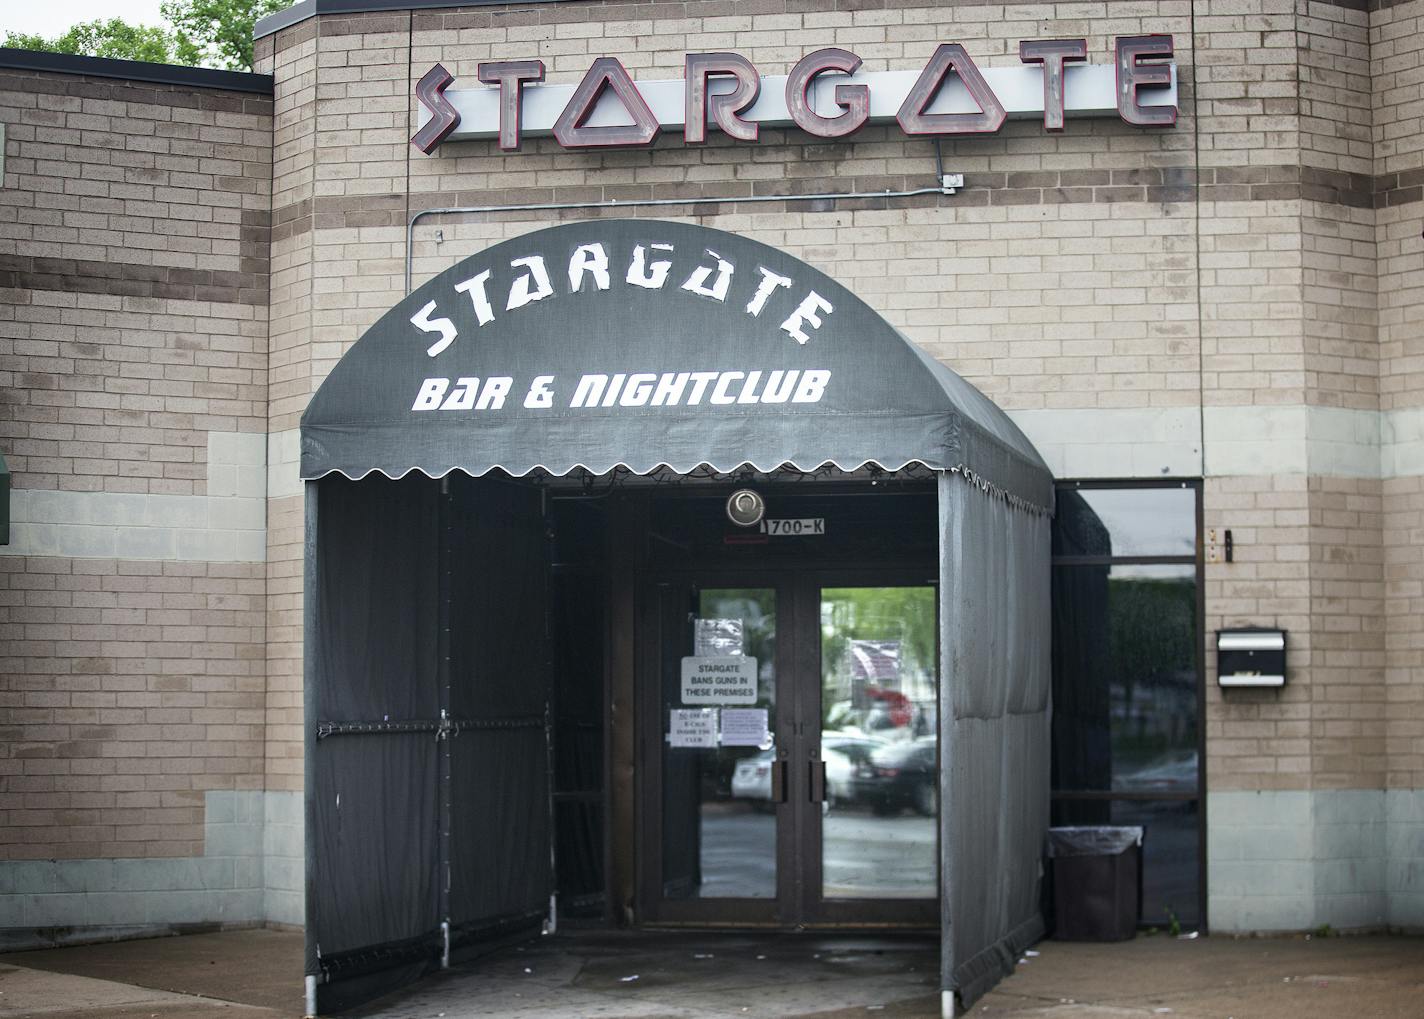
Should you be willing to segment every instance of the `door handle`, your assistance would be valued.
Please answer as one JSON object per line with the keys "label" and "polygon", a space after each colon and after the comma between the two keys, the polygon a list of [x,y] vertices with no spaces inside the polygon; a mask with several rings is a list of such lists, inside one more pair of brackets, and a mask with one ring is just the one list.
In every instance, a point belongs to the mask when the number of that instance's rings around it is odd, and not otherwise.
{"label": "door handle", "polygon": [[771,765],[771,803],[786,803],[786,783],[785,762],[780,760],[774,760]]}
{"label": "door handle", "polygon": [[809,776],[810,800],[814,803],[824,802],[826,798],[826,765],[825,761],[811,760],[809,764]]}

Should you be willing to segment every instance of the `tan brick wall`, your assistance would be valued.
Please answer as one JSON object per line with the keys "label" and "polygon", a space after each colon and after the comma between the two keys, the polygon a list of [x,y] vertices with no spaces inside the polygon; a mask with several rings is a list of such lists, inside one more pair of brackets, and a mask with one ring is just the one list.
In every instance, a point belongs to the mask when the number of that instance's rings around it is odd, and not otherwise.
{"label": "tan brick wall", "polygon": [[[40,72],[0,71],[0,120],[6,127],[5,179],[0,198],[0,446],[22,494],[61,493],[79,522],[113,541],[114,524],[133,524],[145,538],[165,528],[219,526],[213,521],[161,517],[221,505],[192,497],[240,495],[236,466],[208,463],[212,433],[265,434],[272,101],[261,95]],[[204,792],[262,787],[265,581],[260,563],[39,557],[14,544],[0,560],[0,859],[193,856],[203,853]],[[84,513],[129,497],[130,520],[88,518]],[[260,465],[241,480],[250,489]]]}
{"label": "tan brick wall", "polygon": [[1369,12],[1319,0],[1302,2],[1295,30],[1300,70],[1299,98],[1302,160],[1313,166],[1350,173],[1373,174],[1374,148],[1372,132],[1372,79]]}
{"label": "tan brick wall", "polygon": [[[1315,655],[1311,612],[1310,497],[1307,480],[1301,476],[1207,478],[1203,486],[1204,528],[1220,530],[1231,527],[1235,543],[1234,563],[1207,563],[1205,588],[1207,781],[1208,789],[1309,789],[1313,767],[1312,710]],[[1281,690],[1233,690],[1225,695],[1216,683],[1214,633],[1218,628],[1242,625],[1274,625],[1288,630],[1290,682]]]}
{"label": "tan brick wall", "polygon": [[[1410,428],[1424,402],[1424,94],[1424,0],[1363,10],[1319,0],[1150,0],[1128,4],[819,3],[800,0],[659,0],[641,5],[573,3],[316,17],[257,43],[258,70],[276,75],[274,99],[0,71],[0,118],[7,126],[6,177],[0,199],[0,443],[21,488],[171,497],[208,495],[210,432],[288,433],[336,359],[404,292],[405,225],[412,211],[437,206],[677,197],[699,203],[644,211],[749,235],[826,270],[1011,412],[1337,408],[1382,417],[1388,428]],[[267,564],[0,557],[0,715],[9,737],[0,753],[1,854],[19,858],[194,854],[200,850],[204,790],[302,787],[302,501],[284,481],[268,500]],[[718,197],[919,188],[934,183],[934,144],[879,126],[832,144],[773,129],[754,148],[718,138],[699,148],[667,136],[650,151],[566,152],[546,138],[507,156],[488,143],[447,144],[430,158],[412,151],[413,78],[439,59],[467,86],[480,59],[540,56],[554,82],[577,81],[595,55],[618,55],[637,77],[679,77],[686,51],[735,49],[776,75],[817,46],[847,46],[873,69],[918,69],[939,41],[960,40],[982,66],[1015,65],[1020,38],[1086,36],[1092,60],[1107,60],[1114,35],[1172,32],[1183,106],[1175,129],[1147,132],[1106,117],[1048,136],[1037,122],[1013,121],[996,137],[944,141],[945,168],[967,175],[959,196],[733,206]],[[1291,630],[1291,683],[1280,693],[1206,690],[1211,789],[1420,788],[1424,781],[1424,497],[1416,465],[1382,481],[1309,471],[1206,478],[1206,526],[1234,529],[1237,561],[1207,567],[1206,627],[1274,622]],[[415,284],[491,243],[571,217],[628,215],[612,212],[496,213],[422,222],[414,234]]]}
{"label": "tan brick wall", "polygon": [[1302,262],[1304,382],[1309,404],[1372,411],[1379,410],[1380,370],[1375,213],[1374,209],[1316,202],[1302,202]]}
{"label": "tan brick wall", "polygon": [[1299,202],[1295,200],[1200,202],[1197,212],[1200,218],[1202,329],[1201,399],[1208,405],[1279,405],[1304,403],[1305,381],[1300,324],[1304,316]]}
{"label": "tan brick wall", "polygon": [[[1377,187],[1394,187],[1389,204],[1377,210],[1376,237],[1379,266],[1378,290],[1382,404],[1390,430],[1403,438],[1416,432],[1424,407],[1424,240],[1420,240],[1423,206],[1417,200],[1424,182],[1424,0],[1413,0],[1374,11],[1371,16],[1375,173],[1383,176]],[[1418,462],[1398,465],[1401,476],[1384,481],[1385,606],[1387,623],[1385,688],[1388,713],[1386,728],[1390,788],[1424,788],[1424,487]]]}
{"label": "tan brick wall", "polygon": [[208,431],[264,431],[266,395],[267,225],[270,212],[270,102],[259,96],[4,70],[0,75],[0,119],[7,123],[5,185],[0,191],[0,341],[6,396],[0,435],[17,487],[158,494],[203,494]]}
{"label": "tan brick wall", "polygon": [[[318,197],[318,214],[313,235],[313,316],[310,337],[312,392],[356,336],[402,297],[409,164],[418,154],[410,146],[409,108],[413,92],[410,40],[411,13],[323,19],[318,40],[318,86],[314,113],[317,123],[315,192]],[[361,208],[353,217],[324,216],[322,199],[353,199]]]}
{"label": "tan brick wall", "polygon": [[[1190,210],[1175,206],[1155,209],[1152,217],[1111,205],[956,209],[950,199],[929,204],[897,203],[895,208],[837,212],[759,211],[729,206],[724,214],[688,217],[674,209],[662,217],[691,221],[748,236],[790,252],[838,279],[923,347],[940,357],[1007,409],[1192,406],[1197,398],[1194,289],[1188,269],[1192,260]],[[434,227],[418,227],[416,251],[417,282],[498,240],[530,232],[548,223],[528,214],[483,223],[442,223],[443,243],[430,241]]]}
{"label": "tan brick wall", "polygon": [[[1381,788],[1386,770],[1384,734],[1388,708],[1384,682],[1382,504],[1381,483],[1372,479],[1294,476],[1207,478],[1204,492],[1205,528],[1234,531],[1235,561],[1208,563],[1206,572],[1208,786],[1213,790]],[[1221,689],[1216,683],[1214,633],[1218,628],[1247,625],[1278,626],[1288,631],[1288,683],[1280,690]]]}
{"label": "tan brick wall", "polygon": [[1382,788],[1387,768],[1383,735],[1387,709],[1384,687],[1384,603],[1381,483],[1374,479],[1310,478],[1310,495],[1311,725],[1312,772],[1310,788]]}
{"label": "tan brick wall", "polygon": [[[316,176],[317,21],[311,20],[257,42],[254,69],[275,75],[273,188],[274,200],[270,396],[266,426],[269,433],[294,428],[311,392],[313,308],[313,204]],[[302,788],[302,554],[301,499],[268,499],[267,598],[265,665],[268,693],[265,705],[264,787],[278,791]]]}
{"label": "tan brick wall", "polygon": [[262,565],[35,558],[0,556],[0,808],[0,860],[196,856],[203,851],[204,791],[259,788],[262,782],[264,585]]}
{"label": "tan brick wall", "polygon": [[1421,236],[1421,212],[1424,203],[1377,210],[1376,240],[1379,259],[1378,304],[1381,375],[1381,405],[1386,410],[1424,406],[1424,307],[1424,240]]}
{"label": "tan brick wall", "polygon": [[[792,252],[838,279],[1009,410],[1326,406],[1373,412],[1380,404],[1375,215],[1370,194],[1379,68],[1369,60],[1378,17],[1327,3],[1209,1],[1095,7],[892,4],[889,9],[788,11],[778,4],[648,5],[646,9],[575,4],[322,18],[317,29],[282,32],[275,53],[314,53],[316,129],[312,200],[310,349],[312,389],[346,347],[400,295],[405,215],[432,206],[912,188],[932,182],[933,146],[880,127],[834,145],[808,141],[797,131],[767,131],[755,149],[718,140],[697,149],[665,137],[651,151],[569,152],[542,138],[507,156],[485,143],[447,144],[431,157],[406,152],[416,113],[408,79],[365,54],[401,55],[407,37],[412,75],[438,60],[468,83],[479,60],[539,56],[553,81],[577,81],[595,55],[617,54],[637,77],[677,77],[688,50],[734,49],[775,74],[818,45],[848,46],[872,68],[919,68],[938,40],[961,40],[982,65],[1015,64],[1018,38],[1085,35],[1094,59],[1106,59],[1113,35],[1151,31],[1175,34],[1183,110],[1175,130],[1151,133],[1108,120],[1074,122],[1062,136],[1046,136],[1037,123],[1011,122],[997,138],[945,141],[945,168],[966,173],[966,190],[954,198],[752,207],[704,204],[649,212],[743,233]],[[1376,785],[1383,765],[1367,751],[1375,718],[1330,718],[1332,697],[1354,697],[1359,679],[1377,706],[1383,690],[1383,633],[1340,636],[1335,605],[1382,598],[1381,494],[1376,483],[1303,476],[1209,480],[1207,511],[1234,530],[1247,559],[1208,574],[1208,622],[1280,619],[1292,630],[1292,664],[1301,681],[1278,695],[1211,696],[1211,753],[1245,758],[1244,767],[1213,770],[1226,788]],[[561,218],[529,212],[423,220],[414,237],[415,284],[491,243]],[[273,726],[296,710],[299,667],[294,643],[271,676],[291,706],[272,709]],[[274,428],[291,427],[305,399],[296,375],[271,414]],[[269,768],[299,752],[273,729]],[[295,623],[299,599],[293,600],[270,619],[274,628]],[[1351,512],[1370,522],[1357,532],[1334,523]],[[295,558],[272,568],[300,587]],[[645,214],[604,210],[565,216]]]}
{"label": "tan brick wall", "polygon": [[1371,64],[1373,95],[1374,172],[1378,174],[1417,170],[1424,166],[1424,111],[1421,107],[1420,85],[1424,77],[1424,0],[1410,0],[1406,3],[1382,5],[1370,15]]}
{"label": "tan brick wall", "polygon": [[1385,743],[1388,754],[1388,784],[1390,788],[1413,789],[1424,788],[1424,477],[1417,476],[1388,480],[1384,484],[1385,601],[1388,631],[1385,691],[1387,714]]}
{"label": "tan brick wall", "polygon": [[1197,0],[1188,6],[1196,14],[1186,32],[1196,32],[1195,68],[1181,67],[1181,77],[1194,77],[1201,94],[1197,112],[1201,166],[1220,167],[1294,165],[1300,160],[1301,129],[1296,0],[1270,0],[1254,3],[1237,0]]}
{"label": "tan brick wall", "polygon": [[293,427],[310,392],[307,376],[311,358],[307,339],[311,324],[312,282],[311,257],[311,227],[316,123],[310,112],[316,95],[315,36],[317,24],[313,19],[272,38],[273,45],[259,48],[255,61],[257,71],[274,74],[272,158],[273,223],[271,253],[271,297],[269,343],[269,386],[268,431]]}
{"label": "tan brick wall", "polygon": [[303,722],[303,564],[304,502],[301,495],[269,500],[268,519],[268,562],[266,568],[267,603],[265,664],[267,688],[264,756],[266,788],[276,790],[301,790],[304,770]]}
{"label": "tan brick wall", "polygon": [[[1191,106],[1184,102],[1183,119],[1173,132],[1144,132],[1110,119],[1076,122],[1062,136],[1048,136],[1036,121],[1010,122],[995,139],[945,139],[945,168],[966,173],[966,191],[952,199],[845,204],[832,212],[730,206],[692,219],[780,246],[831,274],[1006,407],[1140,407],[1194,403],[1198,380],[1193,277],[1196,222],[1179,181],[1193,164]],[[608,21],[593,7],[569,6],[506,16],[486,10],[415,17],[411,61],[420,70],[437,60],[469,82],[480,59],[537,56],[545,61],[550,81],[577,82],[595,56],[616,53],[636,76],[680,77],[685,52],[734,48],[766,74],[782,74],[807,51],[832,44],[851,48],[870,69],[919,69],[941,40],[961,41],[981,66],[1018,65],[1017,41],[1045,34],[1085,36],[1093,60],[1108,60],[1113,36],[1149,31],[1172,32],[1184,68],[1190,65],[1192,40],[1186,4],[1163,1],[1108,12],[1077,7],[895,4],[890,9],[795,12],[734,3],[707,17],[677,17],[676,5],[611,9]],[[934,146],[889,127],[870,127],[850,139],[827,145],[790,130],[767,131],[755,149],[718,139],[697,149],[667,137],[649,151],[566,152],[549,139],[528,140],[523,151],[506,156],[486,143],[452,145],[410,162],[412,209],[447,204],[453,192],[464,204],[922,188],[934,182]],[[416,232],[416,283],[490,242],[548,224],[548,216],[499,216],[498,228],[424,220]],[[379,251],[381,236],[358,231],[357,237]],[[566,24],[575,9],[598,21]],[[1181,88],[1189,100],[1192,85],[1184,69]],[[686,219],[688,208],[659,210]],[[446,240],[430,243],[437,227]]]}

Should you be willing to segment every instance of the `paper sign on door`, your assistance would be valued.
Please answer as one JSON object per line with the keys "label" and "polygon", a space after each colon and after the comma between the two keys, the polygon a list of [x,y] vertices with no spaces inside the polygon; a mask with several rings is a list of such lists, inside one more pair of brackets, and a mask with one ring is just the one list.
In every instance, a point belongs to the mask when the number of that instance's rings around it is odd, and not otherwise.
{"label": "paper sign on door", "polygon": [[757,677],[757,658],[739,655],[689,656],[681,659],[682,704],[755,704],[758,700]]}
{"label": "paper sign on door", "polygon": [[671,747],[690,748],[715,748],[718,744],[718,710],[714,708],[702,709],[671,709],[670,714],[667,741]]}
{"label": "paper sign on door", "polygon": [[773,745],[771,736],[768,730],[768,710],[764,708],[726,708],[721,711],[720,735],[722,746],[749,746],[767,749]]}

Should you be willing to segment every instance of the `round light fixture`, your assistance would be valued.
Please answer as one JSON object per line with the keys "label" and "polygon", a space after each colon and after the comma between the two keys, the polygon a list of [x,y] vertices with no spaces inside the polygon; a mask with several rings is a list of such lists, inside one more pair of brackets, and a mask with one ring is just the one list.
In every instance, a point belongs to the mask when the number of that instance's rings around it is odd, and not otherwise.
{"label": "round light fixture", "polygon": [[739,489],[731,494],[726,505],[726,513],[731,522],[742,527],[753,527],[760,523],[765,513],[765,504],[761,495],[752,489]]}

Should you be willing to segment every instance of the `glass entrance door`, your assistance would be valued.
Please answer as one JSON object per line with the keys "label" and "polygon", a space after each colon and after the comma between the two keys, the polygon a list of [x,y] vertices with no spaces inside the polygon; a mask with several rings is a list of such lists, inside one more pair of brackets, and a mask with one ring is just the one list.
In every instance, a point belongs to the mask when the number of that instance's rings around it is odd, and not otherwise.
{"label": "glass entrance door", "polygon": [[934,924],[938,915],[938,711],[936,593],[932,586],[873,582],[854,586],[807,585],[808,608],[815,612],[817,664],[812,695],[819,746],[812,749],[817,773],[810,797],[822,801],[810,824],[810,857],[804,912],[809,921]]}
{"label": "glass entrance door", "polygon": [[782,923],[789,912],[783,859],[791,843],[792,818],[788,810],[787,768],[792,731],[785,721],[787,636],[781,621],[787,617],[791,594],[765,578],[665,577],[652,586],[656,655],[644,670],[644,711],[657,727],[645,726],[643,768],[644,890],[646,919],[668,922],[768,925]]}
{"label": "glass entrance door", "polygon": [[644,921],[733,925],[935,925],[938,915],[938,808],[936,599],[933,586],[801,576],[790,579],[704,575],[663,577],[646,587],[645,628],[652,629],[643,660],[643,728],[641,781]]}

